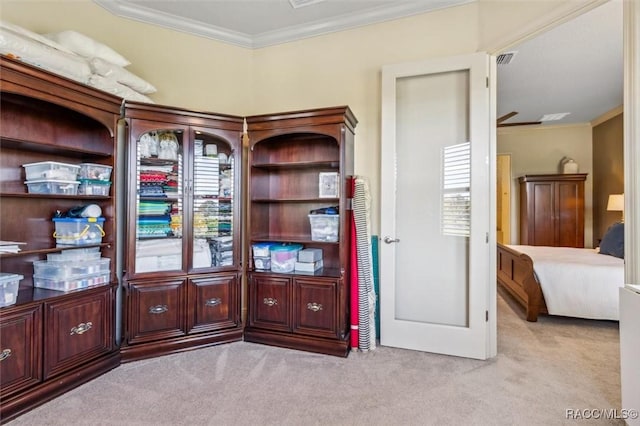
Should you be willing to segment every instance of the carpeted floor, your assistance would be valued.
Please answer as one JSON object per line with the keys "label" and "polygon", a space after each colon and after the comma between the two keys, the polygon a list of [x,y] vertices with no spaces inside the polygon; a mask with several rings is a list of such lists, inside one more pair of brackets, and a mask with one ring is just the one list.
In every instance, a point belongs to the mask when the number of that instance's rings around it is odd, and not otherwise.
{"label": "carpeted floor", "polygon": [[543,317],[536,323],[526,323],[521,309],[506,296],[498,295],[498,356],[487,362],[385,347],[366,353],[353,352],[345,359],[240,342],[125,364],[106,374],[10,422],[11,426],[26,425],[511,425],[624,424],[620,421],[566,419],[568,409],[620,409],[618,322]]}

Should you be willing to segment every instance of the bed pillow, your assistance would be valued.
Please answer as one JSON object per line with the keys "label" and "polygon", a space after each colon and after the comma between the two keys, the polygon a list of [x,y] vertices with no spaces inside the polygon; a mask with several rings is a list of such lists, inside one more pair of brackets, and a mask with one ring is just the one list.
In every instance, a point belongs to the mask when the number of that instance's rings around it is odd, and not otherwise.
{"label": "bed pillow", "polygon": [[604,254],[614,256],[620,258],[624,258],[624,223],[615,223],[608,228],[600,244],[600,254]]}
{"label": "bed pillow", "polygon": [[46,34],[44,36],[62,45],[77,54],[88,59],[96,57],[100,58],[117,65],[124,67],[131,64],[129,61],[110,47],[76,31],[69,30],[56,33]]}
{"label": "bed pillow", "polygon": [[145,80],[122,67],[99,58],[92,58],[89,62],[93,72],[96,74],[109,78],[129,87],[142,94],[149,94],[154,93],[158,90],[155,87]]}
{"label": "bed pillow", "polygon": [[8,30],[14,33],[46,45],[69,54],[73,54],[73,52],[60,44],[39,34],[33,32],[22,27],[5,21],[0,20],[0,28]]}

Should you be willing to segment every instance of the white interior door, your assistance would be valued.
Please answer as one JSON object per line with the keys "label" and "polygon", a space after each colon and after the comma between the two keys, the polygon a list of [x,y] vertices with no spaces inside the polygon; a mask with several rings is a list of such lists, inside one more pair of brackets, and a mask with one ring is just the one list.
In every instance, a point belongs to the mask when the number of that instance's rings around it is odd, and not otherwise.
{"label": "white interior door", "polygon": [[496,354],[495,275],[495,125],[495,100],[490,83],[490,61],[488,55],[482,53],[420,62],[386,66],[382,72],[381,226],[380,263],[381,345],[483,359]]}

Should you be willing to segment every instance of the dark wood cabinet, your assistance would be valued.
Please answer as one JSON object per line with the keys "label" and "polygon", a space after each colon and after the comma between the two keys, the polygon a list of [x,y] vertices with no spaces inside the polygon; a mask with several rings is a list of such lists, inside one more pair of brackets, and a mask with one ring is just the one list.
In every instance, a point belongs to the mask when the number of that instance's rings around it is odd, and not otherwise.
{"label": "dark wood cabinet", "polygon": [[[261,343],[346,357],[349,348],[348,311],[349,265],[348,261],[351,220],[347,187],[348,178],[353,174],[353,153],[354,129],[357,122],[348,106],[247,117],[249,139],[248,172],[248,225],[247,236],[249,325],[245,329],[245,340]],[[324,267],[313,273],[279,273],[254,269],[253,245],[267,242],[301,244],[305,248],[322,249]],[[337,238],[313,238],[309,213],[328,207],[336,207]],[[320,183],[321,173],[335,176],[335,193],[323,193]]]}
{"label": "dark wood cabinet", "polygon": [[193,348],[242,339],[242,323],[240,317],[241,256],[242,142],[243,119],[239,117],[177,109],[172,107],[134,103],[125,103],[125,116],[127,123],[129,161],[127,167],[128,202],[125,253],[125,308],[124,333],[121,351],[124,362]]}
{"label": "dark wood cabinet", "polygon": [[[30,192],[25,184],[26,174],[22,165],[47,161],[71,164],[92,163],[110,167],[116,174],[117,162],[116,136],[121,100],[111,95],[9,58],[1,57],[0,65],[0,240],[24,242],[19,253],[0,253],[1,272],[23,275],[15,304],[0,308],[1,341],[0,419],[4,422],[119,365],[120,359],[115,336],[115,303],[118,221],[118,185],[112,185],[108,195],[69,195],[52,191],[41,193]],[[102,257],[110,259],[109,273],[110,281],[98,286],[63,292],[34,287],[34,261],[46,260],[47,256],[74,247],[58,247],[54,235],[55,226],[52,219],[56,211],[66,212],[74,206],[97,203],[102,211],[104,236],[98,244]]]}
{"label": "dark wood cabinet", "polygon": [[520,244],[526,245],[543,246],[584,247],[584,183],[588,174],[552,174],[548,175],[526,175],[519,178],[520,190]]}

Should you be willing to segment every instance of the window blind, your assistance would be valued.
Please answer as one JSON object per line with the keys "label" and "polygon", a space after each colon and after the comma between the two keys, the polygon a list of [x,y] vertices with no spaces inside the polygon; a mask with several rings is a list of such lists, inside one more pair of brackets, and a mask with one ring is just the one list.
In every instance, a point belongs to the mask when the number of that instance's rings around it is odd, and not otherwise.
{"label": "window blind", "polygon": [[470,194],[471,172],[470,166],[471,154],[469,141],[465,143],[444,147],[442,151],[442,169],[443,181],[441,211],[441,229],[443,235],[460,236],[468,237],[470,234]]}

